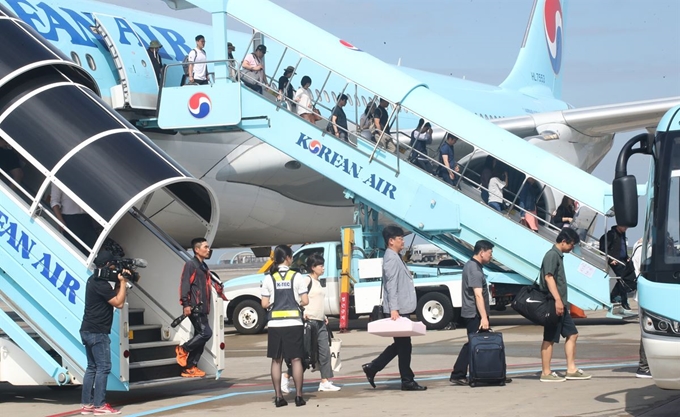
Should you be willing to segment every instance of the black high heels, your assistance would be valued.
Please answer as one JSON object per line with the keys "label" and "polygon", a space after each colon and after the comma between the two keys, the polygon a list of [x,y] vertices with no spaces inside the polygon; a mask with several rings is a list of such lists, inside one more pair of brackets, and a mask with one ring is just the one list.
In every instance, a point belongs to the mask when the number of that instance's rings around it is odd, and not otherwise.
{"label": "black high heels", "polygon": [[297,407],[306,405],[306,401],[300,396],[296,396],[295,399],[295,404]]}
{"label": "black high heels", "polygon": [[274,402],[276,407],[279,408],[277,407],[287,406],[288,404],[284,397],[276,397]]}

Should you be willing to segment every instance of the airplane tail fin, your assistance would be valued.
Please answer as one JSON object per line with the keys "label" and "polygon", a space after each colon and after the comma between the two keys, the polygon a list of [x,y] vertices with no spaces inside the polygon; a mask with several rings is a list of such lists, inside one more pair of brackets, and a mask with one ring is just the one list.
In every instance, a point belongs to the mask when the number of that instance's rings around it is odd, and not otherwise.
{"label": "airplane tail fin", "polygon": [[500,86],[512,90],[520,90],[531,96],[536,96],[561,98],[562,88],[562,76],[560,72],[562,63],[562,56],[564,49],[564,32],[565,14],[568,0],[534,0],[534,4],[519,54],[512,71]]}

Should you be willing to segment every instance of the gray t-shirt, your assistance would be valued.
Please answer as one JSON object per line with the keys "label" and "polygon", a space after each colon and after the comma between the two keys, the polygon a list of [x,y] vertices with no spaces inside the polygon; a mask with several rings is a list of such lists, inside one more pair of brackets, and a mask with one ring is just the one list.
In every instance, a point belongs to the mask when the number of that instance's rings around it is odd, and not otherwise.
{"label": "gray t-shirt", "polygon": [[482,288],[482,292],[484,300],[486,313],[488,318],[490,312],[488,287],[486,277],[483,272],[482,265],[477,261],[472,259],[464,265],[462,276],[462,308],[461,315],[465,318],[473,318],[479,315],[477,311],[477,307],[475,301],[474,288]]}

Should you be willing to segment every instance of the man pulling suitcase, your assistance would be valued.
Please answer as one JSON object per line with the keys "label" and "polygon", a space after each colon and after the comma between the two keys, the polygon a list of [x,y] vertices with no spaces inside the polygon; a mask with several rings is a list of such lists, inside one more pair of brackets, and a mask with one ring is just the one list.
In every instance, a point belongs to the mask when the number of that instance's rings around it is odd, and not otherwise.
{"label": "man pulling suitcase", "polygon": [[[488,285],[483,270],[483,265],[488,264],[492,259],[494,245],[486,240],[481,240],[475,243],[473,258],[465,264],[462,274],[462,308],[461,315],[466,324],[469,341],[463,345],[452,371],[450,379],[451,383],[457,385],[470,385],[478,382],[502,384],[510,383],[512,379],[505,377],[505,353],[501,335],[496,333],[489,333],[489,296]],[[466,376],[470,367],[470,379]]]}

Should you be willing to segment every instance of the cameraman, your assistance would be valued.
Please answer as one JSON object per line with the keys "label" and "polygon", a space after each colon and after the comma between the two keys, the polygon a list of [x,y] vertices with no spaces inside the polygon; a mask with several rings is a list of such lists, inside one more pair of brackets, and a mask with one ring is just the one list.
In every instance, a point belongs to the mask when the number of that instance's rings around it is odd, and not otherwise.
{"label": "cameraman", "polygon": [[176,356],[177,362],[184,370],[180,376],[188,378],[205,376],[205,372],[197,367],[205,345],[212,338],[212,331],[209,324],[208,318],[211,302],[211,287],[210,272],[205,262],[210,254],[210,247],[205,238],[194,238],[191,242],[194,256],[191,260],[186,262],[182,272],[180,286],[180,302],[183,307],[184,316],[188,316],[194,328],[194,334],[192,338],[182,345],[176,347]]}
{"label": "cameraman", "polygon": [[115,266],[114,262],[121,259],[108,251],[104,250],[99,253],[94,262],[97,268],[89,278],[86,285],[84,313],[80,330],[81,338],[86,350],[87,362],[87,368],[82,383],[81,414],[93,414],[97,415],[114,414],[120,414],[119,410],[114,409],[105,402],[107,379],[111,369],[110,342],[109,336],[112,324],[114,307],[119,309],[123,307],[126,296],[126,285],[124,281],[123,273],[130,273],[126,269],[117,274],[118,283],[110,282],[110,275],[114,274]]}

